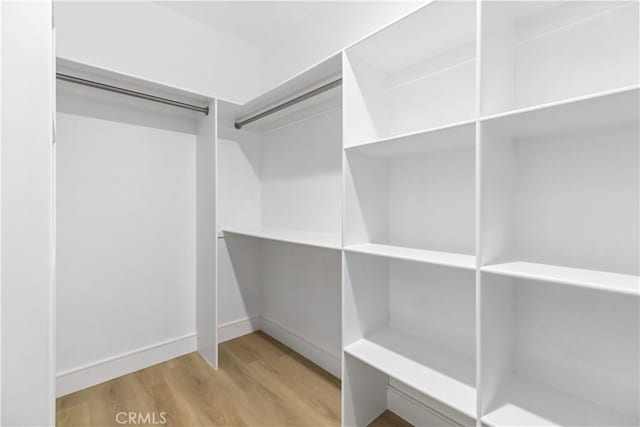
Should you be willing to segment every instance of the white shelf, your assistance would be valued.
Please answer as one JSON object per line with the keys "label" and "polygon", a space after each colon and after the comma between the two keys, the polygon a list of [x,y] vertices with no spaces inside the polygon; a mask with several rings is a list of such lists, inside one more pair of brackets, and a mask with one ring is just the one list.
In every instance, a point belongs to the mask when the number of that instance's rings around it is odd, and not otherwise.
{"label": "white shelf", "polygon": [[495,427],[508,426],[567,426],[571,425],[592,426],[609,426],[613,425],[626,426],[638,425],[638,420],[597,405],[592,402],[577,398],[565,392],[528,381],[517,376],[513,376],[503,384],[488,414],[482,417],[482,423]]}
{"label": "white shelf", "polygon": [[474,359],[424,341],[391,328],[385,328],[367,337],[345,347],[345,352],[402,383],[470,417],[476,418],[476,388],[472,385],[475,381]]}
{"label": "white shelf", "polygon": [[332,249],[341,250],[341,237],[338,235],[313,232],[304,231],[300,230],[271,227],[257,227],[255,228],[225,228],[223,231],[224,234],[234,234],[264,239],[304,245],[308,246]]}
{"label": "white shelf", "polygon": [[611,292],[621,293],[635,295],[640,295],[640,276],[629,275],[551,265],[519,261],[505,263],[485,266],[481,268],[482,272],[490,273],[520,278],[538,280],[589,288]]}
{"label": "white shelf", "polygon": [[472,270],[475,269],[476,257],[472,255],[435,251],[372,243],[360,244],[345,247],[345,251],[372,255],[396,259],[412,261],[445,266],[454,267]]}
{"label": "white shelf", "polygon": [[386,158],[399,157],[414,154],[457,149],[462,148],[475,148],[475,119],[426,129],[419,131],[366,142],[346,148],[347,152],[359,152],[373,156]]}
{"label": "white shelf", "polygon": [[486,126],[498,126],[515,138],[522,138],[545,134],[564,133],[584,129],[588,129],[637,122],[639,110],[640,88],[636,85],[592,94],[511,111],[482,117],[479,120]]}

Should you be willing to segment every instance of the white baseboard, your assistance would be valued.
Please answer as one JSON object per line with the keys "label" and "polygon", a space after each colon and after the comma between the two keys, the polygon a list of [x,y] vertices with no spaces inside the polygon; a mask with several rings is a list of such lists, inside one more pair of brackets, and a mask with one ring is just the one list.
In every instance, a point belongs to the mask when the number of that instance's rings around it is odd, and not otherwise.
{"label": "white baseboard", "polygon": [[[60,397],[83,389],[188,353],[196,351],[196,334],[191,334],[148,346],[65,371],[56,373],[56,396]],[[258,316],[226,323],[219,326],[218,331],[219,343],[256,331],[261,330],[294,350],[337,377],[341,377],[341,360],[329,352],[295,333],[289,329],[273,321]]]}
{"label": "white baseboard", "polygon": [[323,348],[311,342],[282,325],[266,318],[262,317],[261,320],[263,331],[274,338],[310,360],[336,377],[341,378],[341,358],[332,354]]}
{"label": "white baseboard", "polygon": [[194,333],[148,346],[72,369],[56,373],[56,396],[59,397],[112,379],[165,361],[191,352],[196,351],[196,335]]}
{"label": "white baseboard", "polygon": [[256,317],[248,318],[225,323],[218,326],[218,343],[220,343],[254,332],[261,329],[261,317],[257,316]]}
{"label": "white baseboard", "polygon": [[454,427],[475,426],[475,421],[462,414],[457,413],[450,408],[423,395],[425,402],[411,394],[405,393],[410,389],[403,390],[405,387],[398,388],[391,384],[387,386],[387,408],[410,423],[416,426],[443,427]]}

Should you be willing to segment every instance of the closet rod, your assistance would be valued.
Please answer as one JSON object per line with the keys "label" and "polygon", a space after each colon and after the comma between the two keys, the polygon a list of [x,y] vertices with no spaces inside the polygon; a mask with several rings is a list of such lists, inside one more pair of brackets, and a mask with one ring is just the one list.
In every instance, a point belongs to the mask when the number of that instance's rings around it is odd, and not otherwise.
{"label": "closet rod", "polygon": [[339,86],[342,82],[342,78],[334,80],[319,87],[309,91],[287,101],[270,108],[262,112],[239,121],[235,122],[234,125],[236,129],[240,129],[244,126],[258,120],[294,105]]}
{"label": "closet rod", "polygon": [[56,77],[61,80],[82,85],[139,98],[185,109],[201,112],[208,116],[209,113],[209,106],[202,107],[173,100],[128,89],[114,86],[61,73],[56,73]]}

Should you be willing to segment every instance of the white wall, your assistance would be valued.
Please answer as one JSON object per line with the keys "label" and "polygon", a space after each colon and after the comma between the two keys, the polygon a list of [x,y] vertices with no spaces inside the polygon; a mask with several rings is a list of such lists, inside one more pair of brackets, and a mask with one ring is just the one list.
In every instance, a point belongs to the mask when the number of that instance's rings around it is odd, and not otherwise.
{"label": "white wall", "polygon": [[258,70],[261,54],[256,48],[234,37],[176,13],[156,3],[147,1],[103,2],[78,2],[56,1],[57,45],[57,55],[66,58],[215,97],[235,101],[247,99],[259,89],[259,77]]}
{"label": "white wall", "polygon": [[342,125],[341,108],[333,110],[265,133],[263,143],[262,172],[262,225],[340,235],[341,231],[342,147]]}
{"label": "white wall", "polygon": [[[238,103],[243,103],[335,53],[352,43],[420,7],[425,1],[316,2],[308,7],[299,5],[300,15],[282,22],[282,9],[276,2],[265,2],[256,6],[263,13],[258,24],[270,30],[247,28],[247,9],[255,6],[237,6],[229,2],[210,1],[205,6],[201,1],[170,8],[160,3],[145,1],[103,2],[75,2],[56,0],[56,7],[58,56],[156,81]],[[237,26],[253,32],[239,37],[219,29],[216,13],[226,17],[223,27],[235,27],[226,21],[237,20]],[[269,36],[267,41],[262,35],[266,32]],[[273,3],[271,7],[263,3]]]}
{"label": "white wall", "polygon": [[52,88],[52,29],[51,2],[2,2],[2,28],[2,74],[1,151],[1,251],[2,321],[2,379],[1,424],[6,426],[27,425],[54,425],[54,397],[52,351],[53,327],[53,287],[51,271],[52,237]]}
{"label": "white wall", "polygon": [[341,251],[309,247],[301,245],[269,241],[264,241],[261,254],[260,285],[263,289],[262,328],[279,340],[337,377],[341,376]]}
{"label": "white wall", "polygon": [[[120,355],[134,353],[144,348],[187,337],[194,344],[195,323],[196,185],[196,135],[174,129],[187,128],[191,121],[185,121],[185,125],[166,129],[147,120],[150,116],[136,113],[135,105],[128,106],[120,95],[119,110],[131,120],[127,124],[100,112],[100,102],[107,104],[105,99],[94,100],[94,109],[82,108],[93,116],[77,115],[77,109],[91,102],[92,89],[73,87],[74,94],[59,90],[58,106],[57,175],[57,367],[60,392],[68,392],[79,386],[108,379],[91,371],[99,362],[112,361]],[[156,105],[137,101],[137,110],[147,111]],[[84,368],[86,383],[78,375]],[[136,116],[146,119],[135,123]]]}
{"label": "white wall", "polygon": [[[218,147],[218,191],[217,208],[219,233],[224,226],[247,225],[256,226],[260,224],[261,201],[261,162],[263,142],[259,136],[253,133],[221,128],[219,132]],[[238,328],[245,333],[248,320],[260,316],[262,308],[262,289],[259,285],[259,268],[246,268],[247,265],[258,265],[260,249],[255,239],[236,237],[232,239],[218,239],[218,295],[221,302],[219,306],[219,324],[221,331],[221,340],[234,335]]]}

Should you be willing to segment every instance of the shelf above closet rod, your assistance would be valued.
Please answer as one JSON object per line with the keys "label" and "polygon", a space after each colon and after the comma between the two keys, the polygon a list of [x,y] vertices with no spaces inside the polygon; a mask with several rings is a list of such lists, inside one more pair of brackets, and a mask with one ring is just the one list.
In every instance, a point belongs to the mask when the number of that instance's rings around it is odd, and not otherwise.
{"label": "shelf above closet rod", "polygon": [[203,107],[153,95],[120,87],[110,85],[61,73],[56,73],[56,78],[60,80],[78,84],[103,90],[126,95],[134,97],[190,110],[200,112],[206,115],[210,114],[208,106]]}
{"label": "shelf above closet rod", "polygon": [[323,93],[341,85],[342,83],[342,78],[339,78],[302,94],[259,113],[241,120],[235,122],[233,126],[237,129],[240,129],[244,126],[258,120],[273,114],[284,109],[288,108],[301,102]]}

